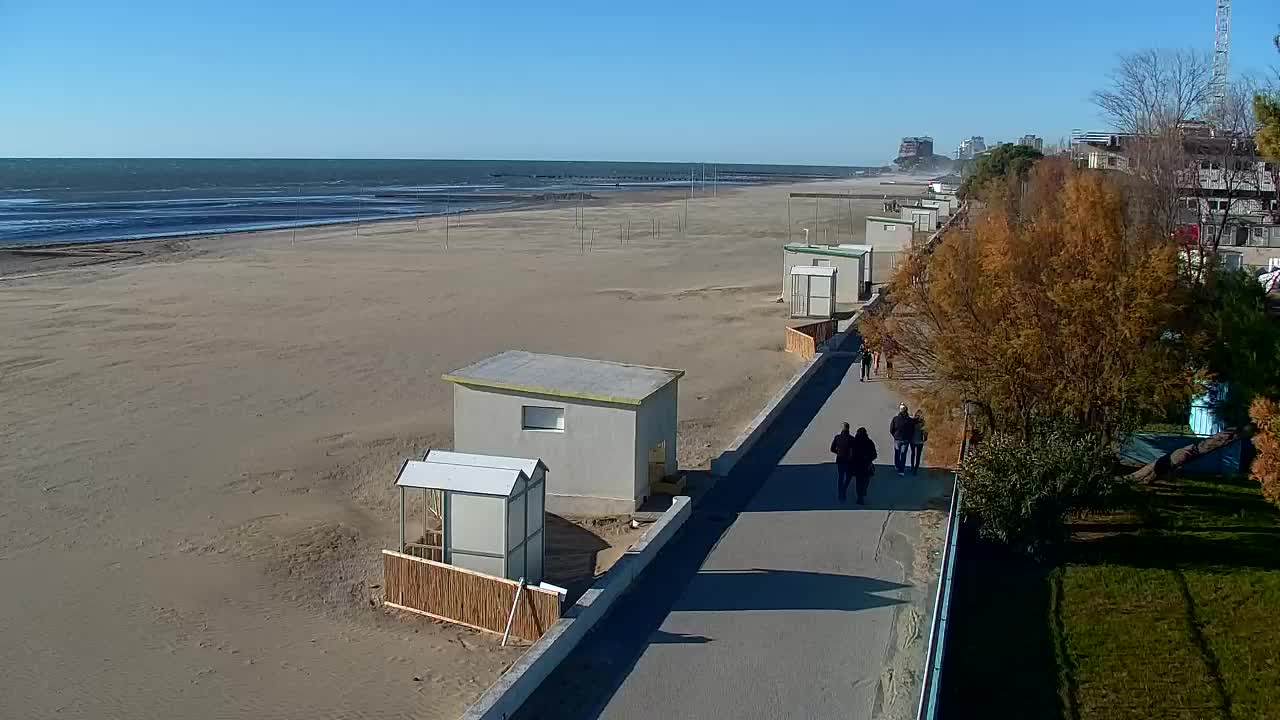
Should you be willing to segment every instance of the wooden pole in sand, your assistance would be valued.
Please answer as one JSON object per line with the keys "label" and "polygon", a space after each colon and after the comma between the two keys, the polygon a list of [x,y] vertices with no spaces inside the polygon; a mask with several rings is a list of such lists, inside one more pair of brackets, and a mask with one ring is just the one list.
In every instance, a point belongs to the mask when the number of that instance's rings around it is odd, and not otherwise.
{"label": "wooden pole in sand", "polygon": [[[852,204],[852,198],[850,197],[847,201],[848,210],[850,222],[850,239],[851,243],[855,240],[856,236],[855,234],[854,219]],[[851,191],[848,192],[851,196]]]}
{"label": "wooden pole in sand", "polygon": [[301,188],[299,187],[297,192],[299,193],[295,198],[295,223],[292,234],[291,243],[292,247],[296,242],[297,226],[300,220],[300,199]]}
{"label": "wooden pole in sand", "polygon": [[788,233],[787,244],[790,244],[792,239],[792,228],[791,205],[791,198],[788,192],[787,205],[787,217]]}
{"label": "wooden pole in sand", "polygon": [[446,200],[445,227],[445,249],[449,250],[449,232],[450,214],[451,210],[449,202]]}
{"label": "wooden pole in sand", "polygon": [[421,203],[420,190],[415,191],[415,203],[416,207],[415,218],[415,232],[420,231]]}

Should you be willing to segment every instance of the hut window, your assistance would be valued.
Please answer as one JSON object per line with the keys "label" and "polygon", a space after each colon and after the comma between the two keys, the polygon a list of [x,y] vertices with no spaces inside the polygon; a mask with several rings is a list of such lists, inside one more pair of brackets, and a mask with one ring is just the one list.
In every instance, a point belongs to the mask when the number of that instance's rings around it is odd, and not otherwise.
{"label": "hut window", "polygon": [[522,426],[524,430],[541,430],[564,431],[564,409],[555,407],[523,406],[522,411]]}

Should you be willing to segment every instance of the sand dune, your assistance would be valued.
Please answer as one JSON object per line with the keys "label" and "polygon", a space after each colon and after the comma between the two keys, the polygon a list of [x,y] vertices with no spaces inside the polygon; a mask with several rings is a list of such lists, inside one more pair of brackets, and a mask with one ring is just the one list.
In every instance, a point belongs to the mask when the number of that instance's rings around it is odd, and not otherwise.
{"label": "sand dune", "polygon": [[[689,203],[687,235],[676,231],[683,201],[637,199],[587,206],[583,233],[574,228],[571,207],[470,216],[452,221],[446,251],[442,221],[322,228],[165,243],[165,251],[128,261],[65,269],[0,283],[0,586],[0,717],[102,718],[299,717],[454,717],[519,654],[488,636],[380,611],[377,550],[395,538],[392,484],[400,460],[451,440],[451,398],[439,374],[501,350],[516,348],[685,368],[680,400],[680,460],[685,467],[704,466],[793,371],[799,361],[783,353],[779,247],[786,235],[785,186],[726,192]],[[849,232],[847,207],[804,220]],[[879,211],[879,202],[855,203],[855,239],[862,216]],[[631,220],[631,242],[619,245],[618,232]],[[661,217],[662,238],[648,236]]]}

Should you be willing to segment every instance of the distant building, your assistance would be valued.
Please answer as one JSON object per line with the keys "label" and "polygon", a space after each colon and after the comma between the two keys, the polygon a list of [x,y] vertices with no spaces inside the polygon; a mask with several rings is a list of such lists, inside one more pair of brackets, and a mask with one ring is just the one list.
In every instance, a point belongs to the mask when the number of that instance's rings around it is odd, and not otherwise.
{"label": "distant building", "polygon": [[1035,135],[1028,134],[1022,137],[1017,144],[1029,147],[1041,152],[1043,151],[1043,139]]}
{"label": "distant building", "polygon": [[899,159],[906,158],[911,158],[921,160],[928,160],[934,153],[934,143],[932,137],[924,136],[917,137],[904,137],[901,142],[898,154]]}
{"label": "distant building", "polygon": [[[1280,255],[1280,165],[1258,155],[1252,140],[1222,135],[1204,123],[1194,122],[1183,125],[1185,149],[1190,163],[1179,191],[1182,206],[1179,221],[1188,241],[1199,241],[1202,237],[1220,240],[1219,250],[1227,267],[1266,267],[1273,256]],[[1136,167],[1135,148],[1140,146],[1139,138],[1131,134],[1100,132],[1074,132],[1071,138],[1071,156],[1078,166],[1103,170],[1130,171]]]}
{"label": "distant building", "polygon": [[956,154],[957,160],[970,160],[987,148],[983,136],[973,136],[963,141],[957,150]]}

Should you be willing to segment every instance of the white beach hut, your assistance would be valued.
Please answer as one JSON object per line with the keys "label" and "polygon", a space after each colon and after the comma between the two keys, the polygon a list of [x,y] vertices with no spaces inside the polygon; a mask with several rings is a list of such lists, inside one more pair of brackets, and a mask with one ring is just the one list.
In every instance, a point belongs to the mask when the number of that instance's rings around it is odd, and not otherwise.
{"label": "white beach hut", "polygon": [[837,270],[834,266],[808,266],[798,265],[791,268],[790,317],[797,317],[831,319],[835,309]]}
{"label": "white beach hut", "polygon": [[405,489],[439,491],[442,495],[442,559],[448,564],[533,585],[541,583],[544,566],[544,512],[547,468],[541,460],[432,450],[420,461],[406,461],[396,481],[400,491],[400,547],[405,550]]}

